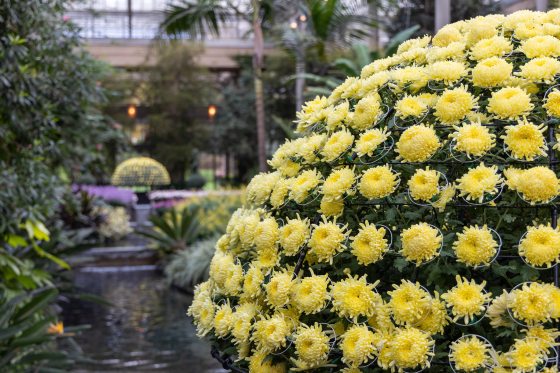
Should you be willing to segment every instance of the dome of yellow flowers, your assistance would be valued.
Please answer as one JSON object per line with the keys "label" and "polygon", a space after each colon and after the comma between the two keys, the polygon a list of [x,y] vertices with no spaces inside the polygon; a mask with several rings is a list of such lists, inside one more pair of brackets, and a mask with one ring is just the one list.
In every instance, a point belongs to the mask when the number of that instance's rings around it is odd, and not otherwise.
{"label": "dome of yellow flowers", "polygon": [[151,158],[145,157],[134,157],[120,163],[116,168],[111,179],[111,184],[119,186],[153,186],[168,185],[170,182],[170,177],[168,171],[162,164]]}
{"label": "dome of yellow flowers", "polygon": [[247,187],[247,205],[233,214],[210,266],[210,280],[198,286],[189,312],[201,336],[210,335],[214,346],[230,355],[237,369],[252,372],[316,371],[321,372],[395,371],[400,372],[483,372],[513,372],[554,371],[560,312],[560,291],[554,269],[560,258],[560,234],[555,203],[560,192],[557,164],[560,156],[556,135],[560,121],[560,9],[544,12],[520,11],[507,16],[491,15],[447,25],[433,37],[426,36],[404,42],[395,54],[364,66],[360,76],[348,78],[327,97],[318,97],[306,103],[297,115],[298,138],[284,142],[269,161],[273,171],[257,175]]}

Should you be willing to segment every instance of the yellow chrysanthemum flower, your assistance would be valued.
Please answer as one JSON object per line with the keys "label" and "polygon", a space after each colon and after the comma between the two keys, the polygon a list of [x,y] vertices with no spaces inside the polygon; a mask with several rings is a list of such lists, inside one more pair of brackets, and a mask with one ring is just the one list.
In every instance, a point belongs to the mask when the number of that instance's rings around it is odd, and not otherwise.
{"label": "yellow chrysanthemum flower", "polygon": [[513,158],[529,160],[530,161],[539,156],[547,156],[546,152],[547,148],[545,139],[543,133],[546,129],[544,125],[538,126],[529,122],[525,118],[514,126],[506,126],[505,129],[506,130],[505,135],[501,136],[507,148],[510,152]]}
{"label": "yellow chrysanthemum flower", "polygon": [[553,36],[549,35],[539,35],[522,41],[521,45],[519,49],[522,52],[529,58],[542,57],[555,57],[560,56],[560,40]]}
{"label": "yellow chrysanthemum flower", "polygon": [[318,211],[320,213],[326,217],[337,217],[343,214],[344,208],[344,201],[340,196],[338,199],[334,199],[328,196],[324,196],[321,200],[320,207]]}
{"label": "yellow chrysanthemum flower", "polygon": [[556,320],[560,319],[560,288],[559,288],[553,284],[546,283],[542,285],[547,291],[551,299],[550,308],[550,315],[551,319]]}
{"label": "yellow chrysanthemum flower", "polygon": [[362,265],[368,265],[379,261],[388,249],[388,242],[385,236],[387,231],[382,227],[378,229],[376,226],[366,221],[365,223],[360,223],[360,228],[357,234],[350,239],[352,240],[351,247],[351,251],[354,256],[356,256],[358,263]]}
{"label": "yellow chrysanthemum flower", "polygon": [[527,114],[532,110],[534,106],[531,102],[530,96],[528,95],[526,91],[518,87],[505,87],[496,92],[493,92],[490,99],[489,98],[487,109],[489,113],[494,114],[497,118],[504,119],[514,119]]}
{"label": "yellow chrysanthemum flower", "polygon": [[479,16],[468,20],[465,23],[465,28],[467,39],[469,45],[473,45],[481,40],[488,39],[495,36],[498,32],[496,28],[497,22],[488,17]]}
{"label": "yellow chrysanthemum flower", "polygon": [[544,34],[544,28],[540,22],[536,22],[532,20],[527,20],[517,24],[514,30],[514,35],[517,39],[521,40],[525,40],[539,35]]}
{"label": "yellow chrysanthemum flower", "polygon": [[369,360],[374,358],[377,349],[374,343],[375,341],[375,335],[369,330],[367,326],[359,325],[355,325],[346,331],[342,336],[339,344],[343,354],[342,361],[351,367],[357,367],[364,364]]}
{"label": "yellow chrysanthemum flower", "polygon": [[475,168],[470,169],[467,173],[457,180],[457,187],[460,191],[460,195],[464,197],[468,200],[479,201],[477,202],[482,203],[486,194],[493,194],[497,193],[503,180],[499,174],[497,166],[488,167],[482,163]]}
{"label": "yellow chrysanthemum flower", "polygon": [[330,162],[334,161],[351,147],[354,141],[354,137],[347,129],[342,129],[342,130],[335,132],[329,137],[322,150],[321,153],[325,161]]}
{"label": "yellow chrysanthemum flower", "polygon": [[533,282],[529,284],[525,283],[520,287],[514,290],[510,293],[510,297],[509,308],[513,314],[514,317],[530,325],[533,325],[550,320],[551,303],[552,301],[549,291],[543,285]]}
{"label": "yellow chrysanthemum flower", "polygon": [[254,297],[258,296],[261,290],[261,286],[264,280],[264,276],[263,272],[261,268],[252,264],[248,269],[244,276],[243,287],[243,294],[248,297],[254,298]]}
{"label": "yellow chrysanthemum flower", "polygon": [[466,42],[453,42],[448,45],[444,47],[440,47],[434,46],[428,49],[427,56],[427,62],[432,63],[437,61],[452,60],[459,60],[459,61],[464,59],[464,53],[466,46]]}
{"label": "yellow chrysanthemum flower", "polygon": [[438,100],[435,106],[435,111],[434,115],[438,118],[441,123],[446,124],[455,124],[466,117],[473,109],[477,107],[477,100],[468,90],[466,86],[462,86],[449,90],[445,90]]}
{"label": "yellow chrysanthemum flower", "polygon": [[460,30],[456,26],[455,24],[448,24],[441,28],[432,39],[432,45],[439,47],[444,47],[452,43],[463,41],[464,37]]}
{"label": "yellow chrysanthemum flower", "polygon": [[287,141],[279,147],[272,157],[273,158],[267,162],[273,168],[277,170],[284,176],[288,177],[292,177],[296,175],[301,169],[301,165],[293,161],[291,157],[295,157],[297,149],[296,146],[297,144],[293,141]]}
{"label": "yellow chrysanthemum flower", "polygon": [[224,303],[216,309],[214,320],[214,333],[219,337],[223,338],[230,334],[233,324],[233,311],[229,303]]}
{"label": "yellow chrysanthemum flower", "polygon": [[381,113],[381,108],[378,95],[371,94],[361,99],[356,105],[353,113],[351,123],[350,121],[349,126],[357,130],[362,131],[367,129],[373,126]]}
{"label": "yellow chrysanthemum flower", "polygon": [[317,367],[325,363],[330,349],[329,338],[318,323],[311,326],[301,324],[294,335],[294,342],[296,353],[300,361],[309,368]]}
{"label": "yellow chrysanthemum flower", "polygon": [[274,362],[270,359],[266,359],[269,353],[261,352],[255,352],[249,359],[249,373],[286,373],[288,370],[286,362]]}
{"label": "yellow chrysanthemum flower", "polygon": [[338,127],[347,119],[349,111],[349,101],[345,101],[340,104],[334,107],[328,112],[327,119],[327,128],[330,130],[334,130]]}
{"label": "yellow chrysanthemum flower", "polygon": [[361,316],[369,317],[374,315],[377,305],[382,302],[381,296],[373,290],[379,282],[379,281],[372,284],[368,283],[365,275],[359,278],[348,275],[348,278],[331,284],[332,306],[332,310],[342,317],[348,317],[355,321]]}
{"label": "yellow chrysanthemum flower", "polygon": [[210,291],[207,287],[211,284],[209,281],[196,286],[193,301],[186,314],[193,318],[193,321],[197,328],[197,336],[203,337],[213,329],[214,325],[215,306],[212,301]]}
{"label": "yellow chrysanthemum flower", "polygon": [[291,256],[296,255],[302,246],[307,240],[310,234],[309,223],[309,219],[301,219],[298,214],[297,218],[293,219],[288,218],[286,224],[280,228],[279,235],[279,242],[286,256]]}
{"label": "yellow chrysanthemum flower", "polygon": [[269,201],[273,208],[277,208],[281,207],[286,201],[286,196],[287,198],[291,185],[292,179],[280,178],[276,183],[271,193]]}
{"label": "yellow chrysanthemum flower", "polygon": [[242,289],[243,275],[243,270],[241,264],[236,264],[226,269],[226,276],[225,280],[221,289],[224,295],[228,295],[233,296],[239,295]]}
{"label": "yellow chrysanthemum flower", "polygon": [[290,184],[291,189],[289,195],[291,199],[298,203],[303,203],[308,197],[310,192],[316,188],[321,182],[321,174],[316,170],[307,170],[302,172],[299,176],[295,177],[293,181]]}
{"label": "yellow chrysanthemum flower", "polygon": [[322,189],[324,196],[330,199],[336,199],[340,198],[345,194],[349,192],[352,187],[354,183],[355,178],[354,171],[349,167],[344,167],[332,171],[330,175],[326,179],[323,184]]}
{"label": "yellow chrysanthemum flower", "polygon": [[359,139],[356,141],[354,150],[359,157],[367,156],[371,156],[378,147],[380,145],[387,140],[388,137],[386,129],[370,129],[360,135]]}
{"label": "yellow chrysanthemum flower", "polygon": [[415,92],[422,88],[426,86],[429,78],[427,68],[413,65],[414,66],[408,66],[401,68],[391,70],[391,77],[395,84],[400,88],[408,87],[412,92]]}
{"label": "yellow chrysanthemum flower", "polygon": [[333,256],[346,249],[345,243],[348,233],[346,230],[347,226],[341,226],[336,223],[336,217],[333,221],[329,221],[324,217],[321,223],[313,225],[314,228],[308,243],[309,249],[309,254],[313,255],[319,262],[327,262],[332,263]]}
{"label": "yellow chrysanthemum flower", "polygon": [[463,62],[451,61],[439,61],[432,64],[429,68],[429,76],[431,80],[442,81],[446,84],[452,84],[467,75],[467,70]]}
{"label": "yellow chrysanthemum flower", "polygon": [[397,157],[409,162],[423,162],[432,157],[441,146],[440,140],[433,128],[423,125],[414,125],[405,130],[401,135],[396,145],[396,152],[400,155]]}
{"label": "yellow chrysanthemum flower", "polygon": [[509,293],[504,290],[501,295],[493,299],[491,303],[488,307],[486,316],[490,319],[490,325],[494,328],[505,326],[508,327],[512,325],[512,321],[508,314],[508,305]]}
{"label": "yellow chrysanthemum flower", "polygon": [[475,336],[465,337],[453,342],[450,347],[449,359],[454,365],[456,370],[468,372],[472,372],[482,368],[488,368],[494,364],[491,348],[486,342]]}
{"label": "yellow chrysanthemum flower", "polygon": [[259,222],[255,230],[254,244],[257,250],[261,250],[276,246],[278,239],[279,235],[279,231],[278,224],[275,219],[271,217],[268,217]]}
{"label": "yellow chrysanthemum flower", "polygon": [[450,318],[447,313],[446,307],[444,302],[439,299],[439,294],[436,292],[430,303],[431,303],[429,309],[423,313],[420,320],[415,324],[416,327],[432,335],[435,334],[443,334],[445,327],[449,324]]}
{"label": "yellow chrysanthemum flower", "polygon": [[400,285],[393,284],[393,290],[386,293],[391,297],[388,305],[391,310],[395,322],[400,325],[415,325],[420,322],[430,309],[432,300],[429,293],[421,287],[419,283],[413,283],[407,280],[402,280]]}
{"label": "yellow chrysanthemum flower", "polygon": [[255,264],[263,268],[268,269],[273,267],[277,265],[280,259],[280,255],[277,247],[270,247],[272,248],[265,249],[260,251],[255,259]]}
{"label": "yellow chrysanthemum flower", "polygon": [[479,40],[471,49],[471,57],[475,60],[481,60],[492,57],[500,57],[506,54],[511,52],[513,48],[511,41],[501,36],[494,36],[487,39]]}
{"label": "yellow chrysanthemum flower", "polygon": [[396,110],[395,115],[402,119],[406,119],[410,117],[419,117],[423,115],[427,111],[428,107],[424,100],[414,96],[405,95],[404,97],[396,102],[395,107]]}
{"label": "yellow chrysanthemum flower", "polygon": [[486,88],[499,86],[510,78],[514,67],[504,59],[497,57],[492,57],[479,61],[472,71],[472,81],[475,86]]}
{"label": "yellow chrysanthemum flower", "polygon": [[385,71],[379,71],[381,72],[374,73],[366,77],[362,76],[362,83],[358,95],[361,97],[365,97],[374,92],[380,87],[384,85],[390,78],[389,72]]}
{"label": "yellow chrysanthemum flower", "polygon": [[365,198],[372,199],[377,199],[385,197],[394,192],[400,182],[398,173],[393,172],[389,166],[385,165],[383,166],[377,166],[366,170],[361,177],[358,187],[359,191]]}
{"label": "yellow chrysanthemum flower", "polygon": [[253,203],[256,205],[263,205],[268,199],[276,183],[280,177],[280,173],[276,172],[270,173],[261,173],[255,176],[247,186],[246,193],[246,197],[248,201]]}
{"label": "yellow chrysanthemum flower", "polygon": [[413,199],[423,201],[430,201],[439,191],[439,183],[440,173],[435,170],[431,170],[429,167],[425,169],[418,169],[410,179],[408,182],[409,192],[410,190],[410,195]]}
{"label": "yellow chrysanthemum flower", "polygon": [[317,161],[319,153],[323,146],[327,138],[326,134],[315,134],[310,136],[296,139],[292,141],[294,143],[295,153],[295,157],[301,158],[305,164],[311,164]]}
{"label": "yellow chrysanthemum flower", "polygon": [[427,262],[439,255],[442,243],[442,236],[439,230],[426,223],[422,222],[403,230],[401,234],[401,239],[402,247],[400,252],[406,260],[413,262],[418,266],[425,262]]}
{"label": "yellow chrysanthemum flower", "polygon": [[274,308],[278,308],[284,306],[289,302],[291,289],[293,284],[292,279],[292,274],[287,271],[283,271],[275,274],[271,277],[268,283],[264,285],[266,292],[266,297],[268,304]]}
{"label": "yellow chrysanthemum flower", "polygon": [[431,203],[434,208],[438,209],[438,211],[443,212],[448,203],[455,197],[456,192],[456,188],[454,184],[450,184],[442,190],[439,197],[436,201]]}
{"label": "yellow chrysanthemum flower", "polygon": [[470,158],[471,156],[478,157],[482,156],[495,146],[495,135],[491,133],[488,127],[482,126],[480,122],[474,122],[469,124],[465,124],[460,127],[457,127],[454,133],[450,134],[450,138],[455,139],[454,149],[465,154]]}
{"label": "yellow chrysanthemum flower", "polygon": [[538,339],[533,338],[517,339],[512,348],[508,353],[508,357],[510,360],[513,367],[515,367],[515,372],[534,372],[547,358],[546,352],[542,350]]}
{"label": "yellow chrysanthemum flower", "polygon": [[524,199],[531,203],[545,203],[555,198],[560,192],[560,183],[554,171],[544,166],[537,166],[517,173],[515,179],[510,186],[513,189],[517,190],[522,195]]}
{"label": "yellow chrysanthemum flower", "polygon": [[543,104],[543,109],[544,107],[547,111],[548,115],[550,115],[556,117],[560,117],[560,90],[556,89],[553,89],[547,96],[545,104]]}
{"label": "yellow chrysanthemum flower", "polygon": [[390,343],[391,353],[394,365],[399,371],[429,368],[431,359],[434,354],[433,349],[434,342],[431,338],[429,334],[418,329],[414,328],[398,329]]}
{"label": "yellow chrysanthemum flower", "polygon": [[291,322],[285,318],[282,314],[277,313],[269,317],[265,317],[261,316],[260,320],[256,321],[253,327],[253,332],[250,338],[254,342],[257,352],[269,353],[286,346],[287,338],[290,334],[292,329]]}
{"label": "yellow chrysanthemum flower", "polygon": [[255,303],[245,302],[238,306],[233,314],[231,329],[231,333],[234,338],[234,342],[239,345],[240,344],[246,343],[249,341],[250,333],[252,325],[252,321],[257,313],[257,307]]}
{"label": "yellow chrysanthemum flower", "polygon": [[528,264],[538,267],[544,266],[549,267],[557,263],[560,258],[560,230],[557,228],[553,228],[549,225],[543,225],[528,227],[527,232],[520,242],[519,247],[519,253],[525,260]]}
{"label": "yellow chrysanthemum flower", "polygon": [[368,318],[367,323],[377,331],[388,332],[393,330],[395,326],[391,318],[391,310],[388,304],[382,301],[382,303],[379,303],[376,307],[374,315]]}
{"label": "yellow chrysanthemum flower", "polygon": [[462,319],[466,325],[484,312],[487,304],[491,298],[491,293],[485,293],[484,288],[486,284],[485,280],[481,284],[477,284],[474,280],[470,281],[457,275],[456,277],[457,285],[453,288],[442,295],[442,300],[443,298],[450,309],[453,316],[454,321]]}
{"label": "yellow chrysanthemum flower", "polygon": [[548,350],[558,345],[557,339],[560,335],[560,331],[555,328],[549,329],[545,329],[542,325],[530,327],[526,330],[524,330],[527,339],[536,339],[540,345],[542,350]]}
{"label": "yellow chrysanthemum flower", "polygon": [[485,225],[481,227],[475,226],[465,227],[462,233],[457,233],[457,239],[453,244],[453,249],[458,261],[464,263],[469,266],[476,266],[488,264],[497,252],[498,244],[494,238],[491,230]]}
{"label": "yellow chrysanthemum flower", "polygon": [[294,306],[303,313],[307,314],[311,314],[319,312],[324,308],[329,298],[329,294],[328,290],[329,280],[328,275],[316,276],[312,271],[312,275],[295,282],[291,290],[291,295]]}
{"label": "yellow chrysanthemum flower", "polygon": [[519,76],[520,76],[530,81],[537,82],[541,82],[550,83],[554,81],[555,77],[560,71],[560,62],[556,58],[548,57],[538,57],[540,58],[535,58],[526,63],[525,65],[521,66]]}

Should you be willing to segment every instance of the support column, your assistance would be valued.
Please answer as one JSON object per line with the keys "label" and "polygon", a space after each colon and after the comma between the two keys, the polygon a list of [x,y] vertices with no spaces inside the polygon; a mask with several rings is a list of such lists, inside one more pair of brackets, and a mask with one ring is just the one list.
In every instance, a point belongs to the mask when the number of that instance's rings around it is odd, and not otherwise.
{"label": "support column", "polygon": [[435,0],[435,26],[434,30],[436,32],[444,26],[451,22],[451,7],[450,0]]}
{"label": "support column", "polygon": [[544,12],[548,10],[548,0],[536,0],[535,4],[536,6],[536,10],[538,11],[542,11]]}

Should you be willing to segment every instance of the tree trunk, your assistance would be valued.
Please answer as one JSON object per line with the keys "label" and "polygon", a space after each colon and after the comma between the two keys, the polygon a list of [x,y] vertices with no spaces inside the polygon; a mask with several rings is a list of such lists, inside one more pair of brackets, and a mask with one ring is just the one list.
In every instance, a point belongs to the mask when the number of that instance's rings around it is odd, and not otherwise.
{"label": "tree trunk", "polygon": [[262,73],[264,54],[264,41],[260,16],[260,0],[252,0],[253,12],[253,27],[254,39],[253,62],[254,78],[256,117],[258,156],[259,171],[264,172],[267,170],[266,155],[266,138],[265,119],[264,96],[264,91],[262,77]]}
{"label": "tree trunk", "polygon": [[295,69],[296,77],[295,88],[296,90],[295,94],[296,98],[295,101],[296,108],[296,112],[300,110],[303,104],[303,93],[305,84],[305,80],[304,76],[306,68],[305,67],[305,52],[303,47],[297,47],[301,50],[296,51],[296,64]]}

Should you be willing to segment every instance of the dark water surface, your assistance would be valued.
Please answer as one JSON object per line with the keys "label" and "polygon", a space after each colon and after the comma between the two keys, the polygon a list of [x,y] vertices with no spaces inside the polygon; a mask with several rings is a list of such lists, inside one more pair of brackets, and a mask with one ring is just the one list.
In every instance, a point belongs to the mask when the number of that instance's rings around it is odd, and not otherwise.
{"label": "dark water surface", "polygon": [[192,324],[185,314],[192,297],[168,288],[161,276],[147,267],[123,267],[118,270],[107,268],[85,268],[75,272],[75,284],[80,290],[102,296],[115,306],[109,307],[82,301],[73,301],[64,307],[64,323],[68,326],[90,324],[91,328],[75,338],[88,358],[94,359],[95,363],[80,366],[78,371],[87,372],[198,372],[223,372],[216,361],[211,357],[208,343],[197,338]]}

